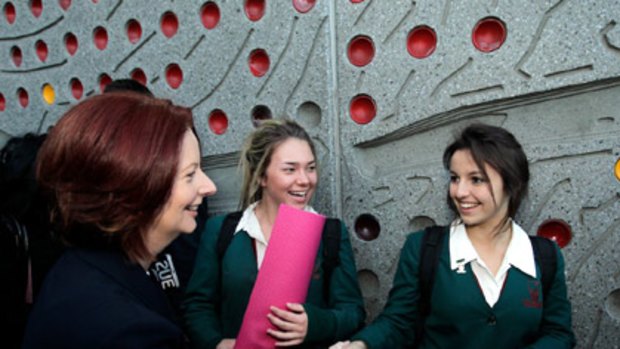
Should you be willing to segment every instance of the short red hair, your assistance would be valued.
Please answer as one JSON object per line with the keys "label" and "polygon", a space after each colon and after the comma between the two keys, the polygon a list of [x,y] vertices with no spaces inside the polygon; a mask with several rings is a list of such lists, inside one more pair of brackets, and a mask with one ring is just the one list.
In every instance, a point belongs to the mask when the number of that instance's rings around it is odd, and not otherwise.
{"label": "short red hair", "polygon": [[69,110],[53,128],[38,155],[36,172],[40,184],[51,192],[56,205],[55,216],[61,223],[66,241],[75,246],[101,248],[120,247],[132,261],[152,257],[145,246],[145,235],[162,210],[170,195],[178,165],[182,140],[186,131],[193,128],[192,113],[188,108],[173,105],[170,101],[146,97],[141,95],[115,93],[94,96],[78,104]]}

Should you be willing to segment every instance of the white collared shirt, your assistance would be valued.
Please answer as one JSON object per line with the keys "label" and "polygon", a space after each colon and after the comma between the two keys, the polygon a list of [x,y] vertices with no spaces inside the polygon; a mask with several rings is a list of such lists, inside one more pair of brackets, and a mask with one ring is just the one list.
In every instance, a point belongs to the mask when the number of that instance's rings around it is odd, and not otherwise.
{"label": "white collared shirt", "polygon": [[[268,241],[266,240],[257,217],[255,213],[255,209],[258,203],[257,201],[248,206],[244,211],[240,220],[235,229],[235,234],[242,230],[247,232],[248,235],[255,241],[257,266],[259,270],[263,261],[268,244]],[[311,206],[307,205],[303,210],[312,213],[317,213]]]}
{"label": "white collared shirt", "polygon": [[492,273],[479,256],[466,232],[464,224],[451,224],[449,246],[451,269],[455,272],[464,273],[464,267],[467,263],[471,263],[471,267],[477,279],[486,301],[491,308],[498,300],[504,284],[509,268],[514,267],[535,278],[536,276],[536,268],[532,245],[527,233],[518,225],[512,221],[512,236],[507,249],[503,260],[495,276]]}

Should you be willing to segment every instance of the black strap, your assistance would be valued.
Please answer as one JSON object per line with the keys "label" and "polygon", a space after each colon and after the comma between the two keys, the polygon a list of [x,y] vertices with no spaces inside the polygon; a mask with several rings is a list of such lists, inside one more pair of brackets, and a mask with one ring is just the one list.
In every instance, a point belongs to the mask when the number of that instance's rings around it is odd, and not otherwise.
{"label": "black strap", "polygon": [[237,225],[242,216],[242,211],[238,211],[229,214],[224,218],[217,241],[216,248],[216,252],[219,260],[221,261],[227,249],[231,242]]}
{"label": "black strap", "polygon": [[531,241],[535,258],[541,270],[541,279],[543,291],[543,302],[546,298],[553,283],[553,279],[557,270],[557,258],[554,245],[555,244],[552,240],[542,237],[529,235]]}
{"label": "black strap", "polygon": [[417,348],[421,342],[423,334],[424,322],[426,318],[430,313],[430,307],[431,293],[442,247],[446,230],[446,227],[438,226],[432,226],[425,229],[423,233],[420,253],[419,276],[419,290],[420,294],[418,303],[419,311],[419,318],[416,324],[416,332],[414,348]]}

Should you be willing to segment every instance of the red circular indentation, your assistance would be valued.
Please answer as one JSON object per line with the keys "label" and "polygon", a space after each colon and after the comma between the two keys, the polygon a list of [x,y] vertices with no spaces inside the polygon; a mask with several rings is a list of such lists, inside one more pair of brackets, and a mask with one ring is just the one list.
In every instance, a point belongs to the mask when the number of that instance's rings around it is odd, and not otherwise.
{"label": "red circular indentation", "polygon": [[561,248],[565,247],[572,239],[571,227],[564,221],[560,219],[550,219],[543,222],[539,227],[537,231],[537,235],[548,238],[556,242],[559,246]]}
{"label": "red circular indentation", "polygon": [[5,18],[9,24],[13,24],[15,22],[16,16],[16,11],[14,5],[11,3],[9,2],[5,4],[4,9]]}
{"label": "red circular indentation", "polygon": [[407,40],[407,49],[410,55],[416,58],[420,59],[425,58],[429,56],[435,51],[437,43],[436,33],[433,29],[427,26],[419,26],[412,29],[408,35]]}
{"label": "red circular indentation", "polygon": [[142,29],[140,24],[137,20],[133,19],[130,19],[126,24],[126,31],[128,39],[130,43],[134,44],[141,40],[142,33]]}
{"label": "red circular indentation", "polygon": [[100,27],[95,28],[93,36],[94,43],[97,49],[102,50],[106,49],[108,42],[108,35],[106,29],[100,26]]}
{"label": "red circular indentation", "polygon": [[216,3],[209,1],[202,6],[201,11],[201,19],[203,26],[207,29],[211,29],[215,28],[218,24],[220,19],[220,12],[219,8]]}
{"label": "red circular indentation", "polygon": [[261,19],[264,15],[266,7],[266,3],[265,0],[246,0],[244,6],[245,12],[247,17],[252,21],[257,21]]}
{"label": "red circular indentation", "polygon": [[99,84],[100,92],[103,93],[105,89],[112,81],[111,77],[108,75],[104,73],[99,76]]}
{"label": "red circular indentation", "polygon": [[0,93],[0,111],[4,111],[6,107],[6,101],[3,94]]}
{"label": "red circular indentation", "polygon": [[365,0],[350,0],[351,3],[361,3]]}
{"label": "red circular indentation", "polygon": [[133,70],[130,75],[132,79],[146,86],[147,79],[146,75],[142,69],[138,68],[137,68]]}
{"label": "red circular indentation", "polygon": [[70,33],[65,34],[64,41],[67,52],[72,56],[75,54],[79,46],[77,37],[72,33],[68,32]]}
{"label": "red circular indentation", "polygon": [[252,122],[255,127],[258,127],[263,121],[267,120],[272,119],[272,113],[270,109],[266,106],[262,105],[258,105],[253,108],[251,112]]}
{"label": "red circular indentation", "polygon": [[43,5],[41,0],[31,0],[30,4],[30,8],[33,15],[37,18],[42,14],[43,9]]}
{"label": "red circular indentation", "polygon": [[21,66],[21,65],[23,58],[21,49],[17,46],[13,46],[11,49],[11,57],[14,64],[17,67]]}
{"label": "red circular indentation", "polygon": [[376,115],[376,106],[375,102],[371,96],[363,94],[361,94],[356,96],[351,100],[350,105],[350,113],[351,119],[355,122],[359,124],[366,124],[372,121]]}
{"label": "red circular indentation", "polygon": [[505,41],[507,33],[505,24],[500,20],[493,17],[489,17],[481,20],[476,24],[472,32],[472,42],[477,49],[483,52],[491,52],[500,48]]}
{"label": "red circular indentation", "polygon": [[73,97],[77,100],[81,99],[83,95],[83,86],[80,80],[76,78],[72,78],[70,82],[71,94],[72,92]]}
{"label": "red circular indentation", "polygon": [[381,228],[379,223],[377,219],[373,215],[369,214],[362,214],[355,220],[354,227],[357,236],[361,239],[366,241],[370,241],[375,239],[379,236]]}
{"label": "red circular indentation", "polygon": [[347,50],[348,57],[350,62],[354,65],[360,67],[364,66],[370,63],[374,57],[375,49],[373,41],[369,36],[360,35],[355,37],[349,42]]}
{"label": "red circular indentation", "polygon": [[70,0],[58,0],[59,5],[64,11],[68,10],[71,5],[72,1]]}
{"label": "red circular indentation", "polygon": [[174,13],[169,11],[162,15],[161,22],[161,28],[162,32],[166,37],[171,38],[177,33],[179,25],[178,19]]}
{"label": "red circular indentation", "polygon": [[248,61],[250,70],[253,75],[257,77],[263,77],[269,69],[270,65],[270,60],[268,55],[265,50],[261,49],[255,49],[250,53]]}
{"label": "red circular indentation", "polygon": [[208,121],[209,126],[213,133],[218,134],[216,135],[221,135],[225,133],[228,127],[228,117],[221,109],[216,109],[211,112],[209,116]]}
{"label": "red circular indentation", "polygon": [[29,102],[29,96],[26,90],[25,89],[20,87],[17,91],[17,95],[19,102],[20,105],[24,108],[25,108],[28,106]]}
{"label": "red circular indentation", "polygon": [[171,88],[176,89],[182,84],[183,78],[183,72],[181,68],[180,68],[178,64],[173,63],[168,65],[165,72],[166,80],[168,84]]}
{"label": "red circular indentation", "polygon": [[42,40],[38,40],[35,44],[35,48],[37,57],[39,58],[41,62],[45,62],[48,56],[49,51],[48,50],[47,44],[43,41]]}
{"label": "red circular indentation", "polygon": [[293,5],[296,10],[301,13],[306,13],[309,11],[315,6],[316,0],[293,0]]}

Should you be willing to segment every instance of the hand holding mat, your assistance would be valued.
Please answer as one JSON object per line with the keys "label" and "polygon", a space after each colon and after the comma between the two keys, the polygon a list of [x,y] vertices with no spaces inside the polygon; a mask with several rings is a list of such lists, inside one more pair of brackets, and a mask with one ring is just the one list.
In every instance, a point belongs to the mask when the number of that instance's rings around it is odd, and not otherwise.
{"label": "hand holding mat", "polygon": [[275,348],[275,339],[266,333],[268,328],[274,328],[267,316],[270,312],[270,306],[275,306],[282,309],[287,309],[286,303],[304,303],[306,298],[326,217],[284,205],[280,205],[263,262],[258,274],[234,349],[252,349]]}

